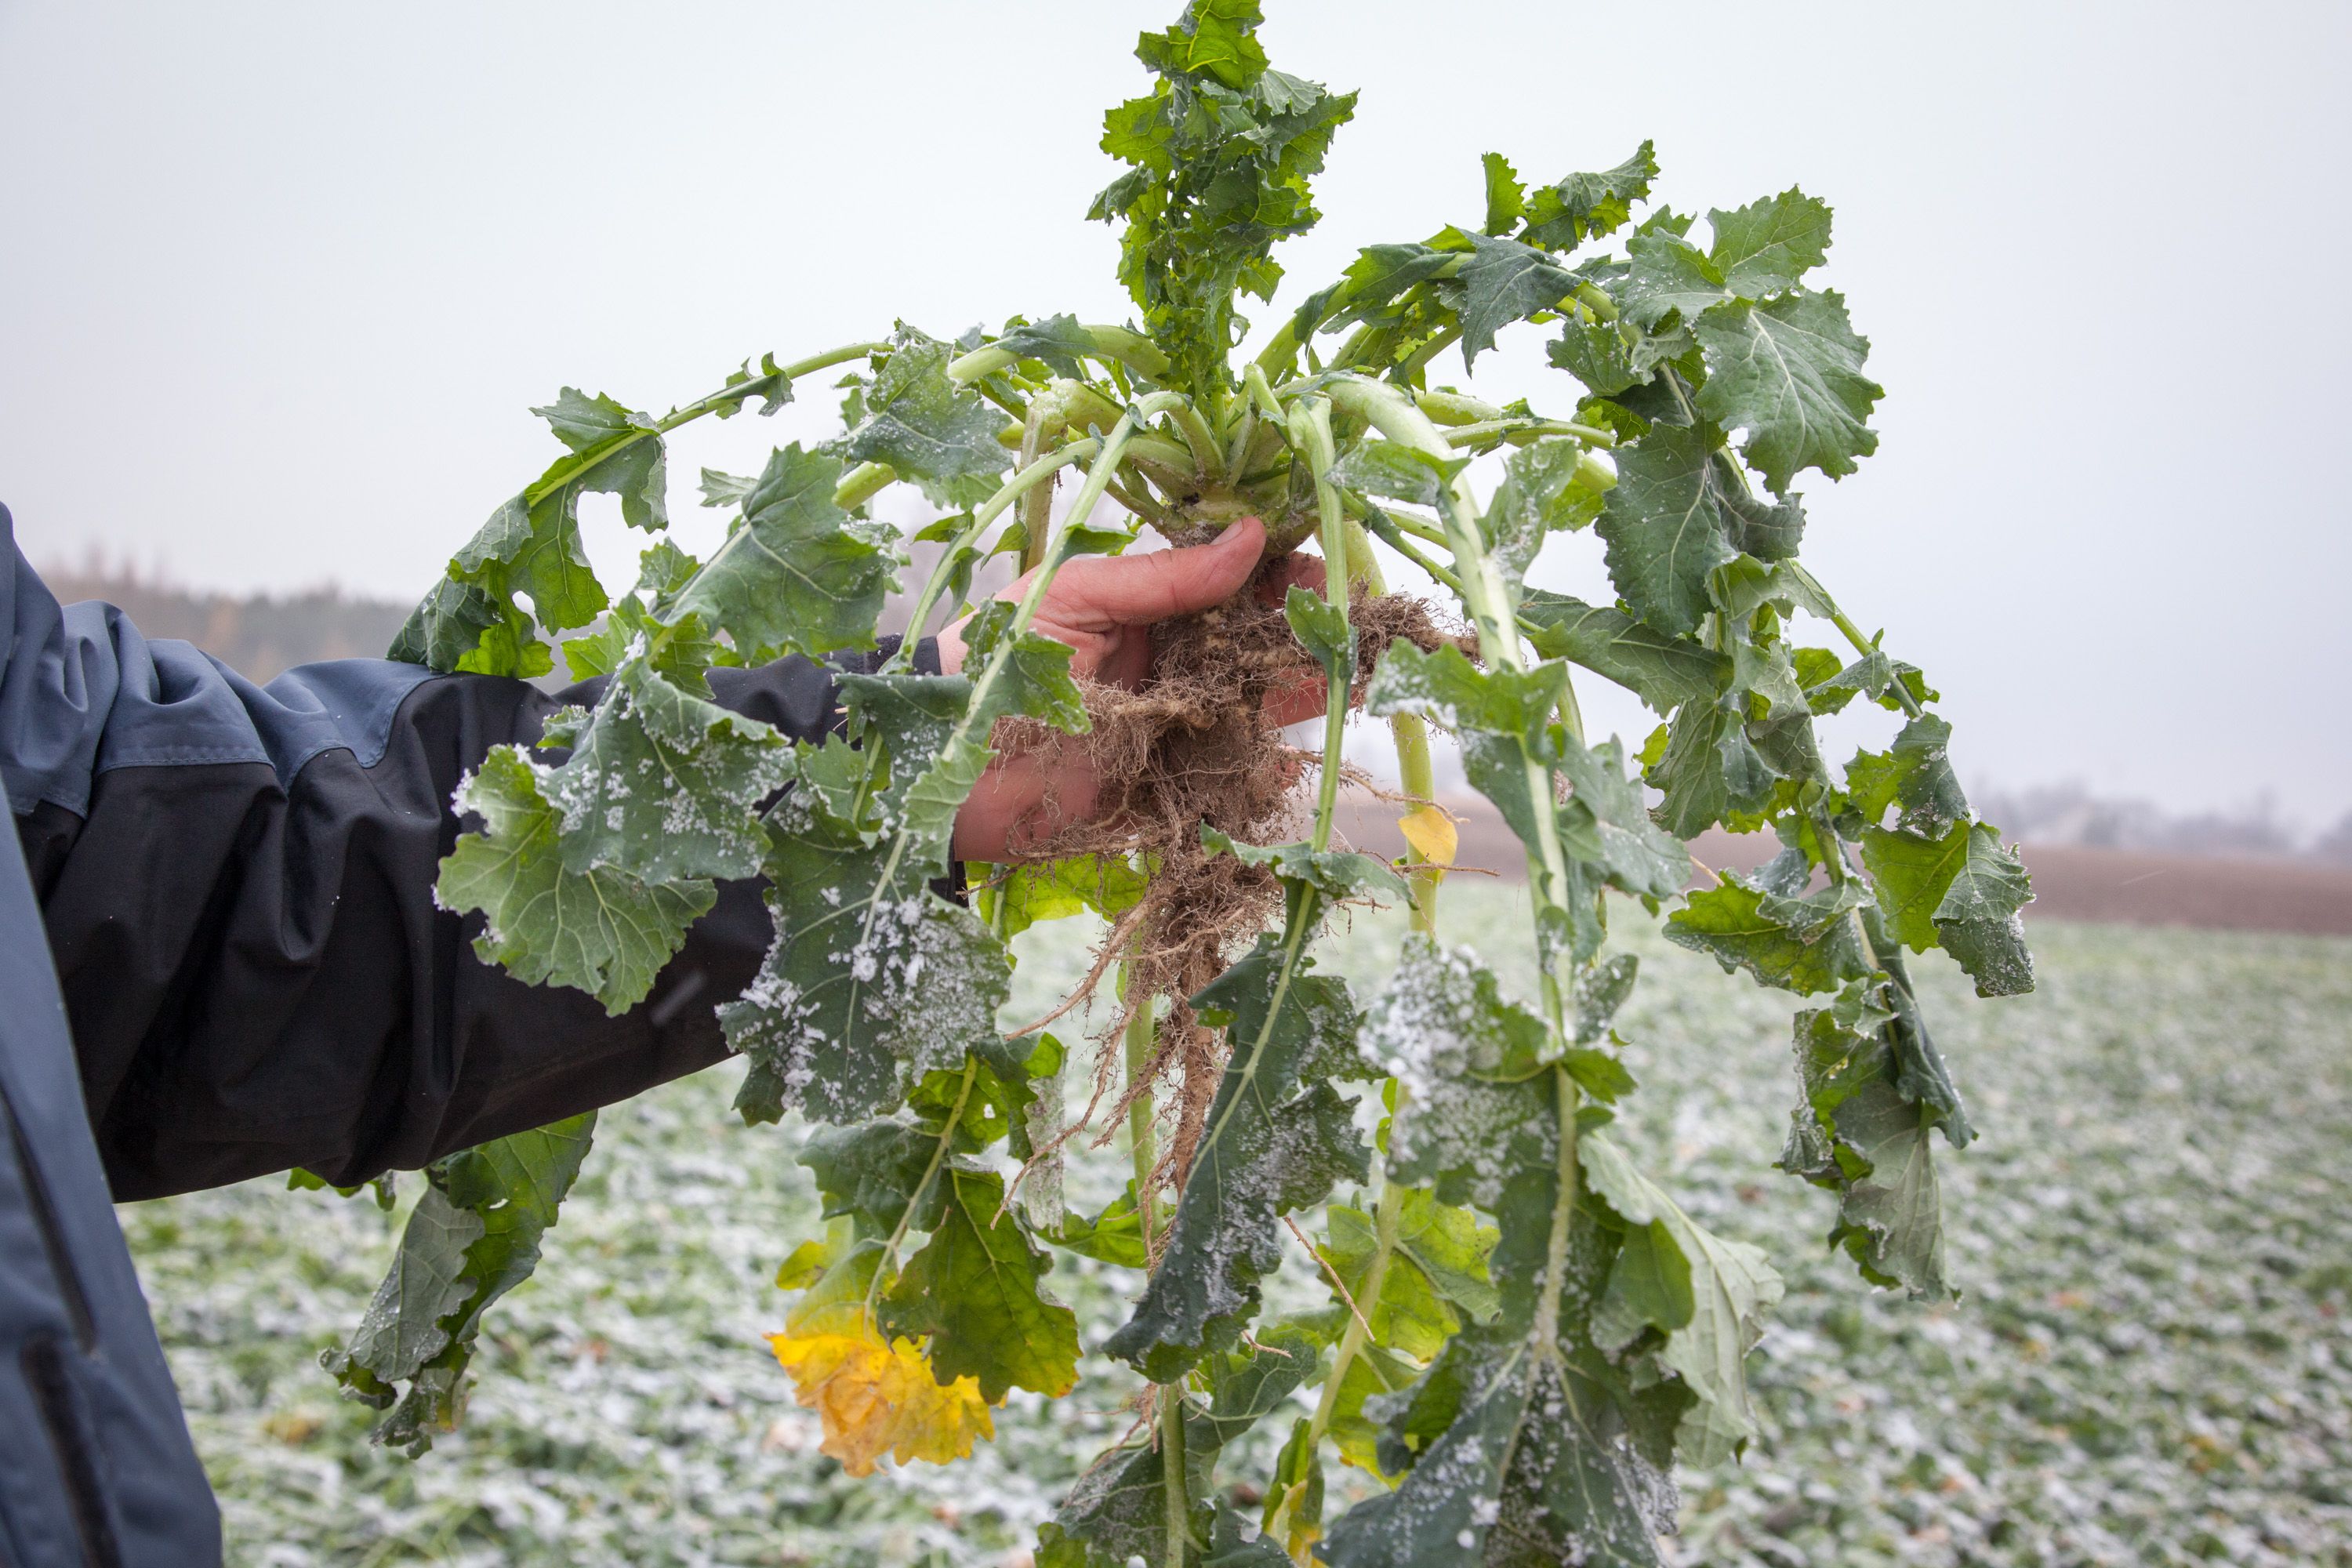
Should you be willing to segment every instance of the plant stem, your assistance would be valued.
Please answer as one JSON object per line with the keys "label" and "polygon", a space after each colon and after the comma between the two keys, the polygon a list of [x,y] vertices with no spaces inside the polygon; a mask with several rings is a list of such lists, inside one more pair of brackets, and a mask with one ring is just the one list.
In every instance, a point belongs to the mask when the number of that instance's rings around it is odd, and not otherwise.
{"label": "plant stem", "polygon": [[887,464],[868,461],[861,464],[844,474],[835,489],[833,501],[836,507],[845,510],[853,510],[897,479],[897,472]]}
{"label": "plant stem", "polygon": [[[1486,552],[1475,497],[1459,475],[1440,500],[1465,607],[1471,612],[1488,669],[1520,671],[1527,668],[1516,632],[1516,606],[1509,584]],[[1559,1305],[1578,1195],[1577,1113],[1581,1096],[1565,1069],[1554,1069],[1559,1119],[1559,1182],[1548,1244],[1549,1263],[1536,1320],[1540,1353],[1557,1356]],[[1419,408],[1391,385],[1350,380],[1332,384],[1330,396],[1393,439],[1442,458],[1450,451],[1438,429]],[[1529,855],[1532,891],[1539,907],[1569,915],[1566,856],[1559,837],[1551,768],[1529,757],[1525,764],[1529,807],[1539,827],[1536,850]],[[1565,1002],[1560,977],[1549,962],[1539,965],[1547,1018],[1556,1048],[1567,1045]]]}
{"label": "plant stem", "polygon": [[1186,1568],[1191,1552],[1189,1484],[1183,1415],[1185,1385],[1181,1382],[1160,1386],[1160,1433],[1166,1527],[1166,1568]]}
{"label": "plant stem", "polygon": [[[1363,1281],[1355,1295],[1356,1310],[1350,1314],[1309,1425],[1308,1447],[1316,1447],[1328,1433],[1341,1391],[1341,1385],[1352,1362],[1364,1349],[1370,1320],[1378,1310],[1387,1270],[1397,1244],[1402,1203],[1408,1188],[1383,1176],[1375,1210],[1375,1250]],[[1286,1523],[1286,1507],[1276,1528]],[[1399,1108],[1403,1104],[1402,1090],[1400,1085]]]}
{"label": "plant stem", "polygon": [[[1781,563],[1781,569],[1787,571],[1805,586],[1829,612],[1832,624],[1858,652],[1864,655],[1879,651],[1875,641],[1865,637],[1858,626],[1834,601],[1810,571],[1794,560]],[[1908,717],[1916,718],[1924,712],[1921,705],[1898,678],[1889,688]]]}
{"label": "plant stem", "polygon": [[868,1285],[865,1305],[869,1321],[884,1279],[895,1264],[898,1253],[913,1218],[943,1163],[975,1084],[978,1058],[968,1054],[959,1095],[937,1140],[929,1160],[885,1247],[884,1253]]}
{"label": "plant stem", "polygon": [[1224,454],[1215,436],[1197,409],[1187,404],[1180,404],[1170,416],[1191,451],[1196,469],[1203,481],[1214,483],[1224,476]]}
{"label": "plant stem", "polygon": [[[1397,756],[1402,792],[1417,800],[1434,802],[1433,766],[1425,722],[1419,715],[1399,712],[1388,719]],[[1370,540],[1360,522],[1350,517],[1347,522],[1348,571],[1351,583],[1361,583],[1373,596],[1385,596],[1388,590]],[[1411,923],[1413,930],[1431,936],[1435,934],[1438,891],[1444,872],[1423,868],[1408,874],[1412,891]],[[1408,841],[1405,858],[1415,867],[1427,867],[1427,858]]]}
{"label": "plant stem", "polygon": [[[1155,1231],[1156,1192],[1150,1180],[1157,1160],[1153,1107],[1149,1092],[1138,1095],[1129,1109],[1131,1161],[1136,1188],[1136,1209],[1149,1260]],[[1126,1024],[1123,1036],[1124,1064],[1130,1089],[1150,1063],[1156,1028],[1148,997]],[[1129,964],[1122,963],[1117,990],[1123,1002],[1130,1000],[1133,973]]]}
{"label": "plant stem", "polygon": [[1540,1352],[1557,1356],[1560,1303],[1578,1192],[1579,1170],[1577,1114],[1581,1101],[1579,1089],[1564,1068],[1555,1068],[1555,1086],[1558,1106],[1556,1190],[1547,1248],[1547,1261],[1533,1331]]}
{"label": "plant stem", "polygon": [[632,432],[593,454],[562,459],[524,492],[525,504],[532,504],[606,463],[646,439],[657,437],[725,406],[730,412],[752,397],[761,397],[802,376],[891,347],[888,342],[862,342],[846,345],[778,367],[775,371],[736,383],[676,409],[650,426]]}
{"label": "plant stem", "polygon": [[1058,469],[1098,453],[1102,443],[1091,436],[1070,443],[1021,468],[982,505],[942,555],[911,608],[908,634],[885,668],[886,674],[908,666],[923,627],[942,595],[959,555],[972,548],[981,535],[1008,506]]}
{"label": "plant stem", "polygon": [[1445,438],[1453,445],[1465,445],[1494,437],[1562,436],[1576,438],[1590,447],[1614,447],[1615,437],[1607,431],[1572,422],[1546,419],[1506,419],[1452,426],[1444,428]]}
{"label": "plant stem", "polygon": [[1307,455],[1315,482],[1322,550],[1326,563],[1324,589],[1325,602],[1336,611],[1344,633],[1343,656],[1328,674],[1323,754],[1312,843],[1318,853],[1328,845],[1342,769],[1344,736],[1354,666],[1352,628],[1348,626],[1349,583],[1346,521],[1339,492],[1328,475],[1337,459],[1328,400],[1318,397],[1292,409],[1290,419],[1295,444]]}

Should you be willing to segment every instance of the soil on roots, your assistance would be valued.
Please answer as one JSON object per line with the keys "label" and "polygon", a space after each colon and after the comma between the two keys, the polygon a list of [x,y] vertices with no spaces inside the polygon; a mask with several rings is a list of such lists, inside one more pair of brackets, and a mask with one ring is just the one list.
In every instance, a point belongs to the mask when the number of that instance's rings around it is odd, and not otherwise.
{"label": "soil on roots", "polygon": [[[1045,834],[1034,851],[1049,858],[1142,852],[1155,867],[1142,901],[1115,923],[1090,982],[1114,963],[1125,962],[1129,980],[1106,1043],[1139,1010],[1169,998],[1148,1065],[1125,1084],[1110,1125],[1139,1097],[1166,1083],[1161,1110],[1168,1130],[1150,1184],[1183,1185],[1223,1064],[1221,1037],[1197,1020],[1187,1000],[1218,975],[1243,945],[1279,918],[1284,892],[1271,870],[1202,849],[1202,828],[1212,826],[1239,842],[1268,845],[1302,837],[1318,756],[1288,746],[1266,711],[1270,697],[1324,681],[1324,673],[1293,635],[1271,585],[1282,580],[1272,560],[1241,591],[1219,606],[1156,628],[1152,677],[1139,689],[1085,684],[1091,732],[1071,737],[1032,721],[1009,721],[995,738],[1000,748],[1034,752],[1049,763],[1082,752],[1100,783],[1094,817]],[[1441,627],[1423,602],[1402,595],[1370,596],[1359,588],[1349,605],[1359,648],[1349,705],[1359,703],[1375,664],[1398,637],[1430,652],[1442,646],[1471,647],[1459,634]],[[1109,1089],[1116,1064],[1105,1047],[1095,1069],[1096,1104]],[[1058,816],[1058,803],[1048,799],[1042,813]]]}

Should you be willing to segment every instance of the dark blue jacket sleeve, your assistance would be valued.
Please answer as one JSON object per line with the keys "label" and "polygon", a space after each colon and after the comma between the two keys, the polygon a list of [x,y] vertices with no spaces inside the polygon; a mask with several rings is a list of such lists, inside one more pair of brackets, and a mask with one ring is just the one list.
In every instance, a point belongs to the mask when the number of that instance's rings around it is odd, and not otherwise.
{"label": "dark blue jacket sleeve", "polygon": [[[618,1100],[716,1061],[725,1053],[711,1006],[744,987],[771,931],[755,884],[729,884],[642,1006],[615,1019],[583,993],[522,984],[472,953],[477,922],[436,908],[431,886],[459,826],[448,804],[459,781],[495,743],[536,739],[547,712],[568,697],[501,678],[442,675],[384,660],[352,660],[303,667],[258,688],[183,643],[145,640],[115,609],[94,604],[58,608],[5,542],[15,576],[15,648],[0,683],[0,763],[73,1033],[89,1113],[116,1198],[149,1197],[302,1165],[343,1184]],[[712,671],[719,700],[805,738],[836,722],[830,670],[790,658],[758,669]]]}

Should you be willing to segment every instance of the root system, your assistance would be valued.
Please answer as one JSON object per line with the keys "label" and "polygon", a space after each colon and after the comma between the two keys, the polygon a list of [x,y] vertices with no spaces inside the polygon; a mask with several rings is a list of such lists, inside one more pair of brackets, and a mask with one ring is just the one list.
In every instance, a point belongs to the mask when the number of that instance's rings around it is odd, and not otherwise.
{"label": "root system", "polygon": [[[1008,721],[996,737],[998,747],[1037,752],[1050,764],[1079,752],[1101,783],[1093,816],[1041,833],[1034,852],[1051,858],[1142,853],[1152,870],[1141,904],[1117,922],[1096,973],[1114,961],[1127,965],[1128,983],[1114,1021],[1099,1037],[1112,1040],[1135,1013],[1167,998],[1150,1062],[1123,1086],[1110,1125],[1139,1097],[1166,1085],[1160,1106],[1166,1133],[1150,1185],[1182,1187],[1224,1064],[1219,1032],[1201,1026],[1187,999],[1215,978],[1245,943],[1278,918],[1284,894],[1271,871],[1202,847],[1202,827],[1213,826],[1240,842],[1268,844],[1302,837],[1307,814],[1308,778],[1320,759],[1287,745],[1269,712],[1269,700],[1326,679],[1290,631],[1276,591],[1279,573],[1272,561],[1224,605],[1157,628],[1151,679],[1137,690],[1094,683],[1084,688],[1092,731],[1071,737],[1033,721]],[[1424,602],[1401,595],[1371,596],[1359,589],[1349,603],[1359,651],[1349,705],[1359,703],[1375,664],[1396,638],[1427,650],[1466,641],[1436,623]],[[1097,1058],[1095,1104],[1109,1091],[1117,1062],[1108,1047]],[[1059,821],[1059,802],[1049,798],[1039,809],[1042,823]]]}

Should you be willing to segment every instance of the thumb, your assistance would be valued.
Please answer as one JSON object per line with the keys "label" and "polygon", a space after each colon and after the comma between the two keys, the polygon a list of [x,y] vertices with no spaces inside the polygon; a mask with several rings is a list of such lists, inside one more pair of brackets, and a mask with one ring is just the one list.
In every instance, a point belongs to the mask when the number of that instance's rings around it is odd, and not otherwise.
{"label": "thumb", "polygon": [[1264,551],[1265,529],[1256,518],[1244,518],[1230,525],[1213,542],[1134,556],[1083,558],[1070,562],[1055,577],[1055,595],[1069,611],[1116,625],[1150,624],[1206,609],[1225,601],[1249,580]]}

